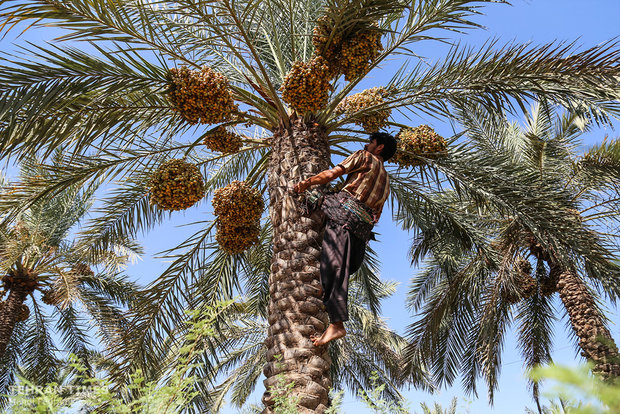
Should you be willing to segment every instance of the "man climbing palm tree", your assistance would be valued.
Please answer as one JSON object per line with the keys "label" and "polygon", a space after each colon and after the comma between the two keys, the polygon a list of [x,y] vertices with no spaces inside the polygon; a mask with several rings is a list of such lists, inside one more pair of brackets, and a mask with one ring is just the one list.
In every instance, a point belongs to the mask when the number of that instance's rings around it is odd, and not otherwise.
{"label": "man climbing palm tree", "polygon": [[370,143],[365,145],[364,150],[357,151],[333,168],[322,172],[298,183],[294,187],[295,192],[303,192],[312,185],[326,184],[346,173],[348,174],[345,184],[341,192],[326,196],[321,209],[326,213],[327,221],[323,238],[320,260],[320,275],[324,301],[330,321],[328,328],[319,336],[315,335],[310,337],[316,347],[346,336],[346,331],[343,322],[348,320],[347,301],[349,275],[358,270],[363,261],[367,242],[370,238],[372,228],[379,218],[384,204],[389,194],[389,179],[383,163],[391,158],[396,151],[396,139],[387,133],[372,133],[370,137]]}

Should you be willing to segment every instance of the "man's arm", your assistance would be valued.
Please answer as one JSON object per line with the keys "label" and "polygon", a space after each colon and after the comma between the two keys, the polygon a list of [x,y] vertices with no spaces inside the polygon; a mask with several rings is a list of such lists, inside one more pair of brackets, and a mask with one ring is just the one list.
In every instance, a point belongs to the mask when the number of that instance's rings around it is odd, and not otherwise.
{"label": "man's arm", "polygon": [[338,165],[332,169],[323,171],[318,174],[300,182],[294,185],[293,190],[299,193],[304,191],[308,188],[313,185],[325,184],[339,177],[345,173],[345,169],[340,165]]}

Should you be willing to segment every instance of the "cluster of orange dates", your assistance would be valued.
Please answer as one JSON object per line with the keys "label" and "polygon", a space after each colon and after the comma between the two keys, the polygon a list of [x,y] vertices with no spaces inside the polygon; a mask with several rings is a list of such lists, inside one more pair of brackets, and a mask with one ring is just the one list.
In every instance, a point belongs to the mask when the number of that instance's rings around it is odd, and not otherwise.
{"label": "cluster of orange dates", "polygon": [[213,197],[212,204],[214,208],[214,213],[217,217],[216,222],[217,229],[216,234],[216,240],[222,249],[231,255],[241,253],[258,242],[260,231],[260,220],[264,207],[264,201],[259,191],[244,182],[235,180],[228,185],[215,191]]}
{"label": "cluster of orange dates", "polygon": [[187,209],[203,198],[205,192],[204,181],[199,169],[196,165],[187,162],[183,160],[175,159],[164,162],[158,168],[152,175],[149,183],[150,191],[150,204],[155,205],[160,209],[172,211]]}
{"label": "cluster of orange dates", "polygon": [[[375,132],[387,125],[389,117],[392,109],[378,108],[366,111],[363,110],[384,104],[384,97],[388,91],[381,87],[374,87],[347,97],[337,105],[335,113],[340,114],[344,114],[350,117],[356,125],[361,125],[365,131],[370,133]],[[355,115],[361,111],[365,112]]]}
{"label": "cluster of orange dates", "polygon": [[421,125],[414,128],[402,128],[396,137],[398,141],[397,151],[393,159],[394,162],[404,167],[409,166],[417,166],[425,163],[415,156],[422,156],[426,158],[435,159],[441,156],[443,151],[447,149],[447,143],[445,139],[435,132],[432,128],[427,125]]}

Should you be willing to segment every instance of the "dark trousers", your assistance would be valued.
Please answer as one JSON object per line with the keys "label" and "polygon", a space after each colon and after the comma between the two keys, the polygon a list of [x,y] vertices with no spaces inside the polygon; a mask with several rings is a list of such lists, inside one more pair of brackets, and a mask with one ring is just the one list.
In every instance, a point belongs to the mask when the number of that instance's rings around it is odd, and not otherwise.
{"label": "dark trousers", "polygon": [[366,246],[366,242],[352,234],[342,226],[328,220],[325,228],[320,259],[320,270],[321,282],[324,293],[323,300],[331,323],[348,320],[347,300],[349,276],[357,271],[363,262]]}

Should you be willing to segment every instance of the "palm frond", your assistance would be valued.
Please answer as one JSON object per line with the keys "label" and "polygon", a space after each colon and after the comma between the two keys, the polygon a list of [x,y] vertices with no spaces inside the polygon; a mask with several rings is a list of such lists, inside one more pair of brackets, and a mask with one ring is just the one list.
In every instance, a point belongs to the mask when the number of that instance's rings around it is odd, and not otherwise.
{"label": "palm frond", "polygon": [[127,307],[131,307],[139,291],[139,287],[135,282],[129,281],[126,275],[119,273],[105,272],[105,273],[81,275],[80,282],[83,287],[87,287],[90,291],[108,299],[120,305]]}
{"label": "palm frond", "polygon": [[439,384],[451,384],[461,369],[461,363],[468,348],[476,347],[476,342],[471,342],[471,327],[476,325],[478,314],[483,304],[482,293],[490,275],[484,264],[484,260],[474,257],[473,260],[462,260],[457,262],[456,268],[449,263],[443,263],[435,259],[430,261],[424,272],[415,280],[408,295],[410,305],[414,310],[424,302],[419,319],[408,327],[407,335],[411,343],[405,351],[405,356],[409,361],[406,370],[414,369],[419,357],[427,361],[434,380]]}
{"label": "palm frond", "polygon": [[538,172],[524,169],[507,159],[496,154],[483,154],[467,151],[462,147],[454,157],[447,157],[436,163],[436,167],[449,179],[457,194],[464,194],[470,199],[492,208],[504,216],[515,216],[522,226],[532,232],[542,244],[549,243],[562,259],[569,262],[572,258],[563,246],[571,245],[575,252],[589,257],[600,262],[609,264],[610,255],[593,234],[571,218],[566,212],[575,208],[571,194],[561,187],[561,183],[544,180],[540,180]]}
{"label": "palm frond", "polygon": [[11,395],[11,386],[14,385],[17,379],[16,374],[19,369],[19,364],[23,356],[24,347],[23,347],[26,331],[25,324],[21,323],[15,326],[13,333],[3,356],[0,360],[0,409],[6,408],[8,403],[8,396]]}
{"label": "palm frond", "polygon": [[[551,300],[543,295],[535,294],[530,298],[521,302],[518,306],[518,311],[515,316],[515,320],[518,324],[519,339],[518,343],[526,368],[531,369],[538,365],[548,364],[551,360],[551,352],[553,336],[554,309]],[[535,400],[539,398],[539,391],[536,383],[530,383]]]}
{"label": "palm frond", "polygon": [[618,188],[617,183],[620,182],[620,140],[616,139],[610,140],[605,139],[601,144],[593,146],[590,150],[588,150],[578,162],[577,166],[585,179],[592,181],[594,185],[605,186],[609,186],[617,190]]}
{"label": "palm frond", "polygon": [[367,301],[363,303],[365,304],[375,316],[381,314],[380,302],[383,297],[391,295],[392,292],[387,292],[383,289],[387,286],[381,280],[379,276],[379,259],[375,250],[367,246],[363,262],[360,268],[350,279],[356,282],[364,291],[363,298]]}
{"label": "palm frond", "polygon": [[76,356],[86,369],[91,369],[88,360],[90,356],[89,351],[92,346],[89,333],[83,326],[86,326],[86,320],[80,317],[79,312],[71,306],[61,309],[56,309],[51,317],[56,317],[56,331],[60,334],[63,345],[63,350]]}
{"label": "palm frond", "polygon": [[128,179],[120,186],[112,190],[110,197],[102,200],[102,205],[93,211],[96,216],[88,222],[81,232],[79,241],[80,249],[92,259],[104,255],[124,240],[129,241],[147,232],[166,218],[166,214],[150,205],[147,185],[149,177],[139,177],[135,176]]}
{"label": "palm frond", "polygon": [[[85,288],[80,293],[82,304],[92,319],[96,324],[96,329],[98,340],[108,348],[106,349],[112,349],[112,347],[122,341],[124,335],[128,330],[130,325],[130,321],[127,314],[122,311],[116,306],[114,301],[105,297],[107,296],[95,291]],[[113,364],[112,368],[118,367]]]}
{"label": "palm frond", "polygon": [[[430,378],[425,366],[421,364],[412,368],[407,378],[403,374],[404,363],[403,354],[407,341],[402,337],[388,328],[385,321],[363,305],[368,300],[363,286],[357,283],[351,286],[350,321],[347,336],[340,342],[330,344],[330,352],[333,358],[332,373],[335,388],[340,389],[346,387],[351,390],[368,389],[372,388],[372,376],[373,372],[377,374],[381,383],[386,383],[385,395],[388,400],[395,401],[402,399],[399,389],[407,382],[418,388],[428,390],[432,389]],[[393,293],[395,285],[386,284],[384,289]]]}
{"label": "palm frond", "polygon": [[389,107],[404,107],[409,111],[421,110],[449,116],[438,103],[442,101],[457,102],[466,98],[492,112],[500,112],[505,109],[512,109],[516,106],[524,110],[528,101],[541,96],[550,102],[561,105],[572,112],[589,116],[597,122],[608,123],[611,117],[618,114],[616,78],[619,72],[618,63],[620,56],[616,43],[610,42],[581,51],[577,50],[574,44],[548,44],[540,46],[513,44],[497,47],[497,42],[493,41],[481,48],[474,49],[458,46],[452,47],[444,60],[429,67],[421,62],[414,67],[399,71],[386,87],[391,94]]}
{"label": "palm frond", "polygon": [[57,348],[52,339],[52,336],[49,330],[50,322],[49,318],[35,302],[30,302],[31,311],[33,315],[26,322],[26,329],[23,337],[24,341],[22,345],[29,352],[25,352],[21,361],[20,368],[23,372],[25,377],[33,380],[37,385],[45,385],[54,381],[58,367]]}
{"label": "palm frond", "polygon": [[150,371],[155,373],[163,369],[162,364],[163,358],[168,352],[166,338],[174,338],[174,332],[182,326],[187,317],[183,312],[188,302],[191,292],[192,281],[203,268],[208,264],[211,224],[195,233],[177,247],[171,250],[169,256],[164,257],[172,261],[171,265],[151,284],[137,300],[132,311],[135,317],[128,331],[124,333],[125,339],[117,345],[114,354],[123,360],[122,372],[118,372],[119,375],[127,375],[126,367],[133,366],[142,368],[145,375]]}
{"label": "palm frond", "polygon": [[143,3],[136,1],[98,0],[94,2],[81,0],[60,1],[48,0],[36,0],[25,2],[8,0],[3,2],[0,11],[0,18],[3,22],[0,28],[5,32],[16,27],[34,27],[51,24],[69,31],[70,33],[61,35],[58,40],[91,40],[137,44],[164,52],[177,59],[185,61],[182,50],[177,42],[170,38],[171,33],[167,33],[165,25],[160,24],[160,20],[152,7],[140,7]]}
{"label": "palm frond", "polygon": [[[98,187],[97,182],[84,188],[77,186],[68,187],[60,194],[45,203],[32,204],[29,209],[20,214],[20,219],[25,221],[29,227],[34,228],[43,233],[47,245],[58,247],[67,238],[68,234],[83,218],[94,202],[94,195]],[[24,178],[39,177],[53,179],[53,175],[38,162],[34,160],[25,160],[20,166],[21,170],[20,177]],[[61,158],[59,152],[55,158]]]}
{"label": "palm frond", "polygon": [[[102,146],[109,144],[114,135],[136,137],[165,122],[168,129],[179,130],[170,124],[170,118],[174,118],[172,109],[161,93],[167,85],[164,62],[156,65],[138,54],[130,51],[96,49],[103,58],[92,55],[78,49],[53,47],[47,48],[33,46],[34,50],[25,50],[19,61],[9,60],[11,66],[2,67],[2,82],[4,86],[0,90],[3,102],[0,112],[2,144],[1,148],[3,153],[19,151],[22,157],[42,150],[41,146],[35,142],[38,137],[47,137],[43,159],[62,145],[79,153],[88,147],[95,144]],[[26,55],[32,55],[31,60],[22,61]]]}
{"label": "palm frond", "polygon": [[501,361],[503,345],[506,332],[510,324],[510,313],[506,307],[498,306],[496,297],[493,297],[488,300],[482,313],[481,330],[478,334],[476,344],[479,353],[481,374],[487,384],[489,401],[493,402],[495,391],[499,385],[499,375],[501,371]]}
{"label": "palm frond", "polygon": [[253,315],[259,315],[266,320],[267,316],[267,309],[269,297],[269,286],[268,282],[272,258],[272,229],[269,221],[263,227],[259,239],[259,243],[251,248],[244,256],[244,260],[241,265],[242,273],[245,281],[243,290],[247,298],[247,311]]}
{"label": "palm frond", "polygon": [[262,368],[267,359],[267,349],[261,340],[266,333],[267,327],[264,323],[260,325],[245,322],[243,326],[238,323],[235,336],[230,331],[227,335],[230,339],[218,345],[224,354],[210,376],[216,373],[226,373],[226,378],[213,391],[214,409],[223,406],[225,396],[230,393],[231,403],[238,407],[243,406],[252,392],[255,388],[262,373]]}

